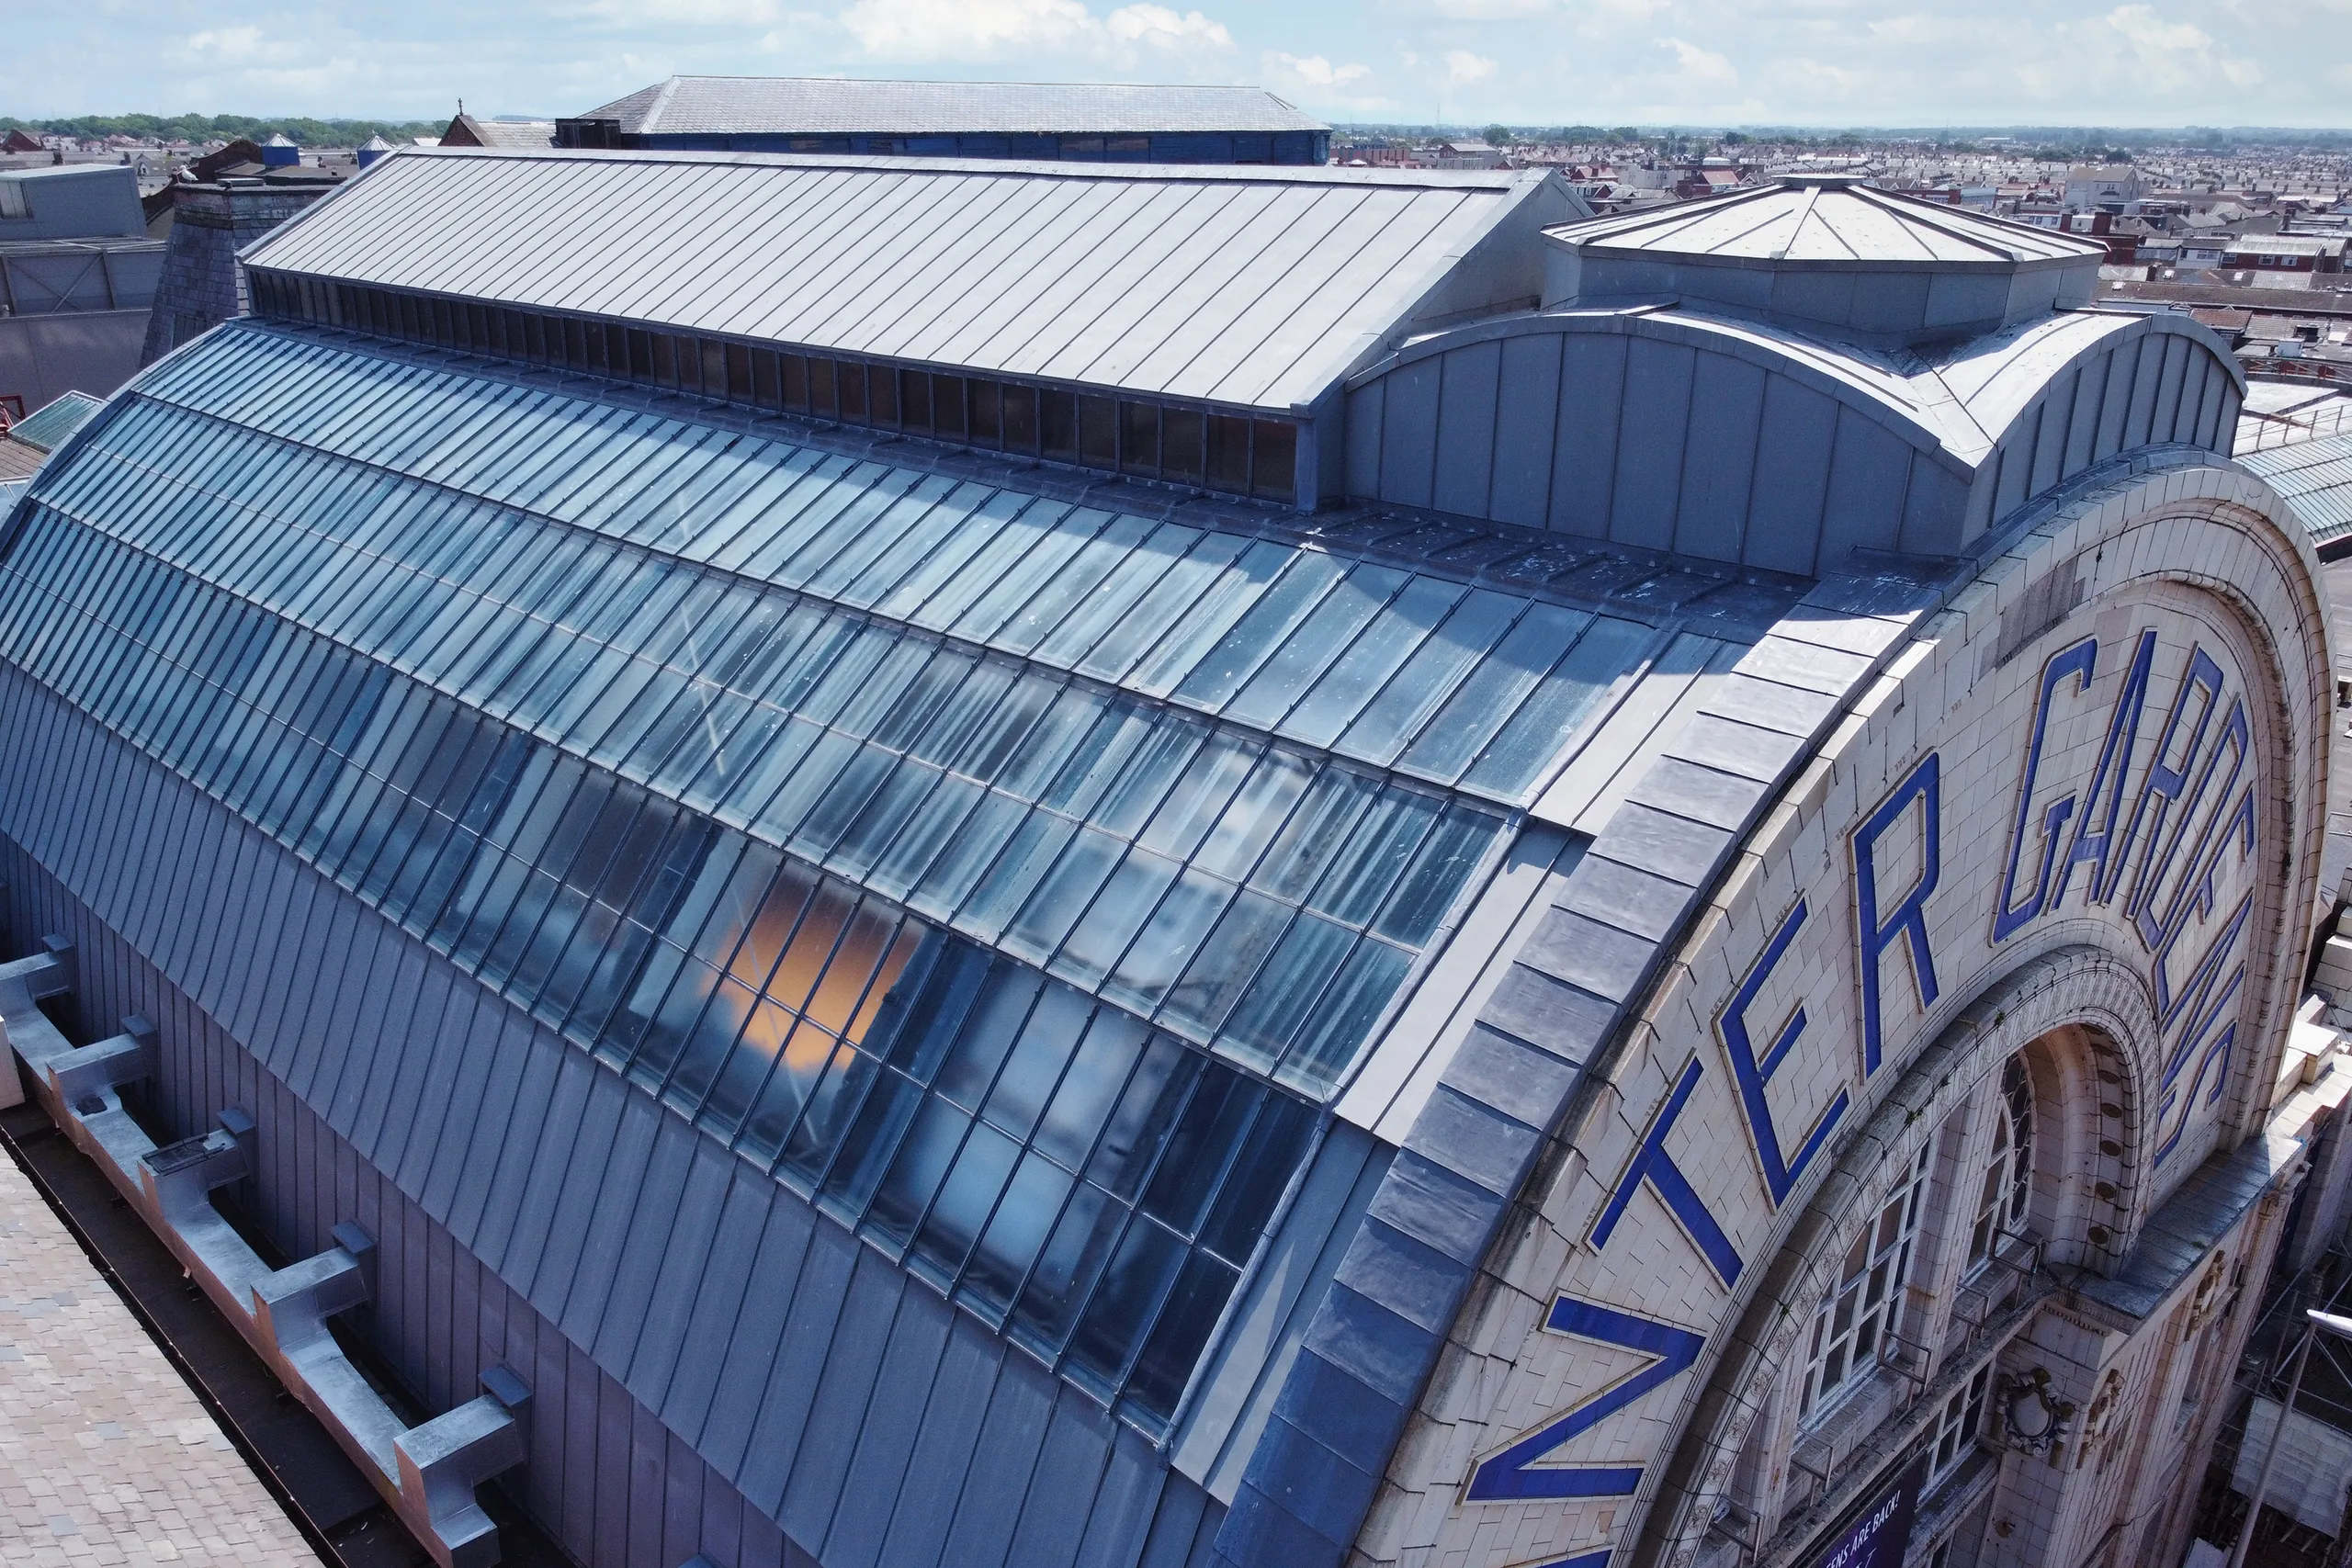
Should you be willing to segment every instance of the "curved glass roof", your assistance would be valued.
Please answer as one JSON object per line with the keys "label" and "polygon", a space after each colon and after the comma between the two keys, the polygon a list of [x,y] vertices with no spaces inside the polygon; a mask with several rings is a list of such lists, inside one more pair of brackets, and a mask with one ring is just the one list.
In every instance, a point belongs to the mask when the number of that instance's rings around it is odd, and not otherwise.
{"label": "curved glass roof", "polygon": [[232,324],[152,371],[68,444],[12,513],[0,559],[0,655],[158,758],[488,986],[616,1067],[1147,1429],[1161,1430],[1329,1101],[1544,786],[1669,629],[1365,555],[1363,547],[1251,532],[1247,513],[1156,519],[846,455],[293,330]]}
{"label": "curved glass roof", "polygon": [[154,372],[38,496],[41,508],[416,682],[560,754],[610,772],[1318,1099],[1329,1095],[1462,892],[1585,719],[1661,640],[1657,627],[1272,538],[1114,513],[263,330],[239,329]]}

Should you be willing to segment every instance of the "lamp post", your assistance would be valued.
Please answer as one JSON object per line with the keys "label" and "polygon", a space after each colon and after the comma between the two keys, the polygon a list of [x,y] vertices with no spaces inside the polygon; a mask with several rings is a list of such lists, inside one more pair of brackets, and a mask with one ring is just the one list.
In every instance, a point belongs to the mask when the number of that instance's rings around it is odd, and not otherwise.
{"label": "lamp post", "polygon": [[2229,1559],[2229,1568],[2243,1568],[2258,1520],[2268,1480],[2285,1435],[2288,1419],[2291,1415],[2313,1339],[2322,1332],[2352,1340],[2352,1318],[2307,1308],[2308,1325],[2297,1351],[2288,1393],[2256,1481],[2246,1517]]}

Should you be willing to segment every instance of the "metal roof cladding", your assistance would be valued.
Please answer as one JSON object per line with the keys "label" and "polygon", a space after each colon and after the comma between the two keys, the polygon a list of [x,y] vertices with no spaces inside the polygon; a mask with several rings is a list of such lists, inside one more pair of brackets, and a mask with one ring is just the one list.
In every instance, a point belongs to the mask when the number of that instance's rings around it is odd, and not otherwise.
{"label": "metal roof cladding", "polygon": [[1114,166],[846,156],[415,149],[382,160],[353,185],[243,253],[250,267],[765,342],[1284,412],[1303,412],[1345,376],[1437,317],[1532,304],[1541,287],[1538,230],[1579,209],[1574,191],[1546,171],[1398,173],[1314,167]]}
{"label": "metal roof cladding", "polygon": [[2333,547],[2352,533],[2352,434],[2335,434],[2240,456],[2236,461],[2278,492],[2308,531],[2313,547]]}
{"label": "metal roof cladding", "polygon": [[1758,189],[1670,209],[1555,226],[1544,231],[1552,246],[1544,303],[1672,299],[1711,311],[1768,320],[1852,342],[1905,348],[1973,338],[2091,302],[2104,247],[2072,237],[1870,187],[1851,175],[1792,175]]}
{"label": "metal roof cladding", "polygon": [[1892,262],[1929,262],[2006,270],[2039,263],[2075,263],[2105,255],[2104,248],[2093,242],[1871,187],[1854,175],[1792,174],[1770,185],[1714,199],[1588,220],[1546,231],[1551,239],[1587,251],[1639,253],[1687,261],[1876,266]]}
{"label": "metal roof cladding", "polygon": [[1261,87],[1238,86],[972,83],[674,75],[579,117],[618,120],[624,133],[669,135],[1026,133],[1136,134],[1185,131],[1324,131],[1330,129]]}

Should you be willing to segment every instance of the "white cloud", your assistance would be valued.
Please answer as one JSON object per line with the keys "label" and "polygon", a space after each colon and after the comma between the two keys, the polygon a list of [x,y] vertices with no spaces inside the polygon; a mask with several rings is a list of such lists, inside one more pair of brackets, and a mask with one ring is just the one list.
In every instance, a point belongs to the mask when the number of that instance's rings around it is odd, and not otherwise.
{"label": "white cloud", "polygon": [[1435,14],[1445,19],[1460,21],[1507,21],[1528,20],[1554,11],[1554,0],[1433,0]]}
{"label": "white cloud", "polygon": [[856,0],[837,19],[867,55],[893,60],[977,62],[1043,53],[1072,56],[1125,68],[1172,55],[1210,55],[1231,51],[1235,43],[1227,28],[1196,10],[1183,13],[1155,4],[1130,4],[1099,17],[1080,0]]}
{"label": "white cloud", "polygon": [[1196,10],[1182,14],[1157,5],[1133,4],[1111,12],[1103,24],[1110,36],[1123,44],[1142,44],[1156,49],[1184,50],[1204,45],[1218,50],[1231,50],[1235,42],[1227,28]]}
{"label": "white cloud", "polygon": [[1276,51],[1265,55],[1265,68],[1269,75],[1283,77],[1295,85],[1316,88],[1329,88],[1343,86],[1371,75],[1371,67],[1361,63],[1335,64],[1319,54],[1302,58]]}
{"label": "white cloud", "polygon": [[2181,90],[2210,85],[2215,72],[2234,85],[2248,87],[2261,83],[2262,70],[2254,61],[2222,56],[2213,38],[2191,22],[2165,20],[2146,4],[2128,4],[2118,6],[2104,17],[2106,26],[2127,41],[2154,85]]}
{"label": "white cloud", "polygon": [[1669,49],[1677,55],[1679,77],[1695,88],[1730,88],[1738,85],[1739,73],[1725,55],[1703,49],[1682,39],[1669,37],[1657,39],[1659,46]]}
{"label": "white cloud", "polygon": [[1446,68],[1446,84],[1449,88],[1465,86],[1494,77],[1499,68],[1497,61],[1463,50],[1447,51],[1443,57]]}

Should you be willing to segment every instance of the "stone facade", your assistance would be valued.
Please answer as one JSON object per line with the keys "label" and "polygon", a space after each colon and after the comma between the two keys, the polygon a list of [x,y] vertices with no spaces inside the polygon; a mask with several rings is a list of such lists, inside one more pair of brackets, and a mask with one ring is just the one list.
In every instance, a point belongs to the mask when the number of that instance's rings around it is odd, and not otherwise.
{"label": "stone facade", "polygon": [[[1359,1561],[1471,1565],[1809,1562],[1849,1508],[1898,1470],[1956,1393],[1991,1443],[1984,1461],[1930,1475],[1915,1551],[1958,1531],[1965,1562],[2177,1562],[2188,1523],[2178,1477],[2199,1472],[2284,1208],[2319,1103],[2274,1093],[2321,866],[2328,663],[2308,554],[2265,490],[2233,471],[2195,463],[2122,473],[2067,501],[1962,577],[1899,638],[1873,630],[1854,649],[1826,739],[1770,800],[1596,1083],[1579,1097],[1454,1330],[1359,1545]],[[1985,1087],[2014,1057],[2030,1078],[2037,1145],[2007,1244],[1971,1250],[1969,1224],[1988,1138]],[[2030,1453],[1989,1405],[2030,1379],[2065,1416],[2055,1441]],[[1808,1336],[1835,1337],[1848,1308],[1879,1314],[1869,1371],[1829,1378]],[[1899,1308],[1840,1295],[1841,1261],[1867,1255],[1892,1271]],[[1571,985],[1593,980],[1596,942],[1560,945],[1548,966]],[[1917,1176],[1900,1256],[1874,1247]],[[1728,713],[1702,744],[1736,756],[1744,739]],[[2125,1424],[2153,1438],[2117,1458]],[[1748,678],[1783,682],[1757,652]]]}

